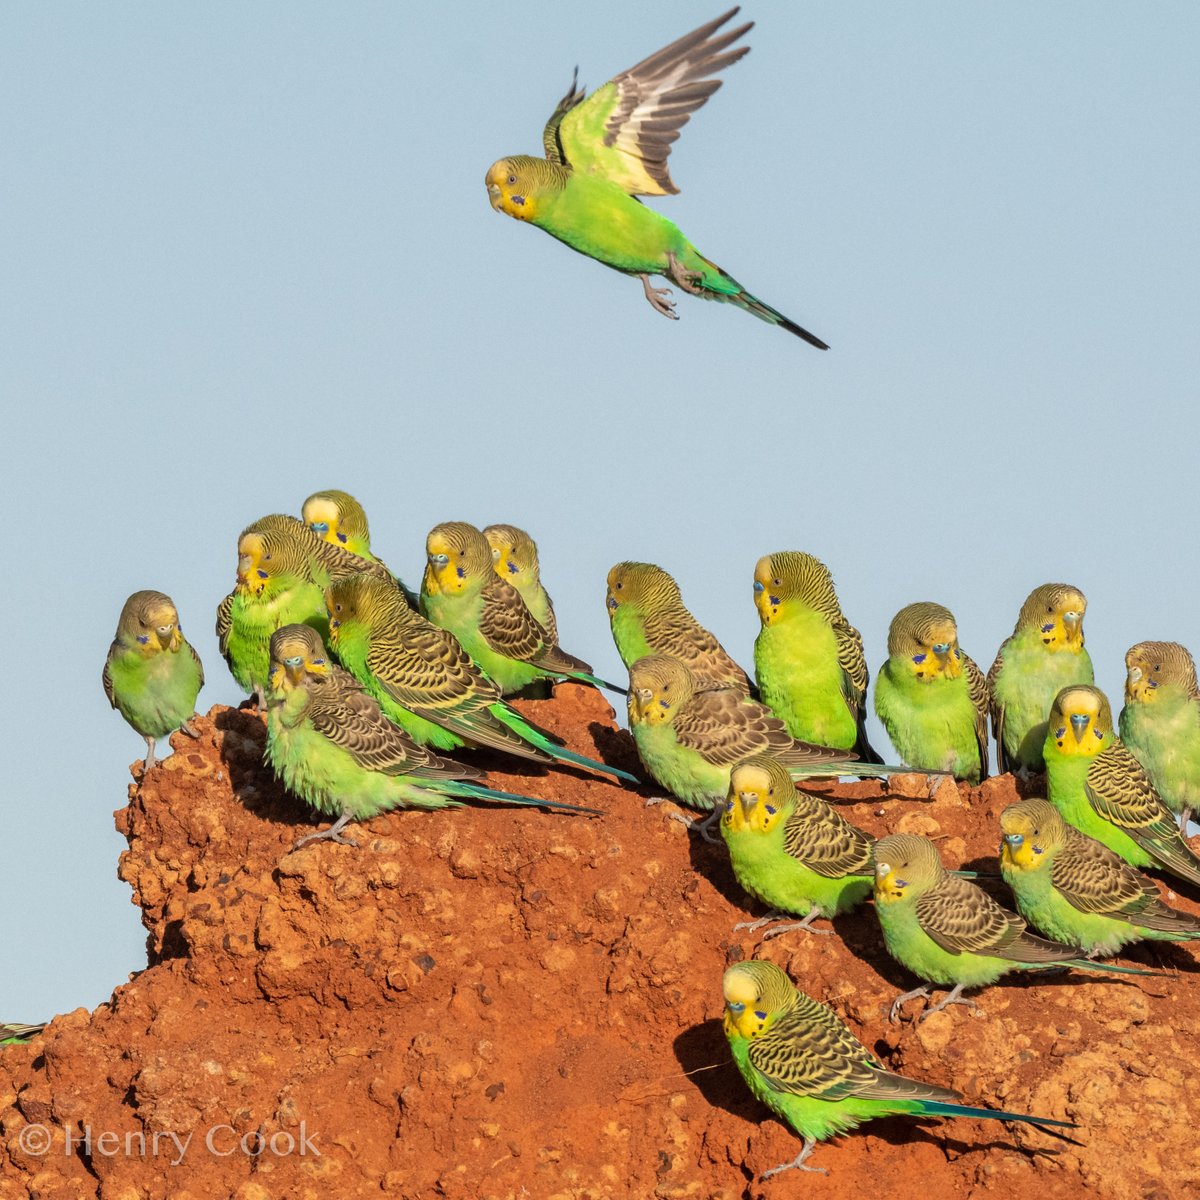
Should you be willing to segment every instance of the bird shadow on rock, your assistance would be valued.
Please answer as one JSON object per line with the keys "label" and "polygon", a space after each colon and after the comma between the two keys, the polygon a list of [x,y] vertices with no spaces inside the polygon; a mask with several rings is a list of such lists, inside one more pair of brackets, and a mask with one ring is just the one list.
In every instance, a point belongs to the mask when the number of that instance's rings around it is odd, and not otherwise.
{"label": "bird shadow on rock", "polygon": [[[758,910],[753,915],[763,915],[768,909],[748,894],[737,881],[724,840],[713,843],[696,833],[689,837],[688,853],[691,864],[698,874],[702,875],[726,901],[736,908],[747,912],[747,919],[752,919],[750,915],[752,909]],[[700,819],[705,819],[706,814],[700,814]]]}
{"label": "bird shadow on rock", "polygon": [[613,766],[625,771],[643,781],[640,790],[628,785],[629,789],[648,796],[661,794],[652,781],[646,782],[646,771],[638,756],[632,736],[625,730],[613,727],[600,721],[590,721],[587,727],[598,756],[606,765]]}
{"label": "bird shadow on rock", "polygon": [[[1013,1140],[998,1136],[986,1141],[963,1141],[948,1131],[956,1118],[926,1117],[898,1115],[871,1121],[866,1131],[868,1136],[875,1136],[898,1148],[906,1147],[915,1141],[921,1141],[936,1146],[943,1151],[948,1159],[995,1150],[1002,1152],[1020,1152],[1030,1157],[1043,1156],[1053,1159],[1061,1152],[1055,1148],[1020,1145]],[[1079,1145],[1062,1131],[1039,1127],[1039,1131],[1059,1140]]]}
{"label": "bird shadow on rock", "polygon": [[719,1018],[712,1018],[679,1033],[673,1041],[674,1056],[690,1081],[709,1105],[750,1121],[757,1121],[762,1115],[762,1108],[750,1093],[730,1055],[729,1045]]}
{"label": "bird shadow on rock", "polygon": [[1133,946],[1122,948],[1121,957],[1131,963],[1151,969],[1188,974],[1200,973],[1200,964],[1193,953],[1180,943],[1147,940]]}
{"label": "bird shadow on rock", "polygon": [[311,814],[305,805],[290,796],[264,761],[266,731],[263,719],[254,708],[239,707],[221,712],[214,718],[214,727],[223,735],[220,740],[219,755],[229,774],[230,786],[236,799],[248,812],[276,823],[297,827],[311,825]]}

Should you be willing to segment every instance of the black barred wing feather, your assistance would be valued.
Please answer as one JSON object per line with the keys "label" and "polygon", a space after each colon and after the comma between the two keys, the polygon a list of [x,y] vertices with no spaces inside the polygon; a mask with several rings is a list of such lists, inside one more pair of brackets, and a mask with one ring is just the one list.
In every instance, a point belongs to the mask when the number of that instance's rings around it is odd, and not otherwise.
{"label": "black barred wing feather", "polygon": [[1067,825],[1065,842],[1056,855],[1051,870],[1051,883],[1072,906],[1084,912],[1099,913],[1118,918],[1131,906],[1143,906],[1148,900],[1159,901],[1159,895],[1154,885],[1107,847]]}
{"label": "black barred wing feather", "polygon": [[975,730],[981,765],[981,780],[989,775],[989,743],[988,726],[990,703],[990,691],[987,678],[977,664],[963,652],[963,662],[969,696],[975,710]]}
{"label": "black barred wing feather", "polygon": [[787,821],[784,831],[784,844],[786,852],[816,874],[829,878],[840,878],[850,875],[871,875],[873,840],[864,832],[851,824],[821,798],[801,792],[797,798],[797,810]]}
{"label": "black barred wing feather", "polygon": [[779,752],[792,748],[793,741],[783,724],[761,705],[746,698],[741,691],[729,687],[698,690],[674,717],[675,736],[680,745],[696,751],[709,762],[717,766],[731,765],[750,755],[766,751]]}

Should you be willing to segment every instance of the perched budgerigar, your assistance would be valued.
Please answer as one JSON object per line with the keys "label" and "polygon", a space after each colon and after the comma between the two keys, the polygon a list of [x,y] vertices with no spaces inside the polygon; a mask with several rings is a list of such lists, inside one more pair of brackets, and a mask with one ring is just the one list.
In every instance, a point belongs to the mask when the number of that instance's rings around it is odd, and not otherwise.
{"label": "perched budgerigar", "polygon": [[1143,940],[1183,941],[1200,939],[1200,919],[1163,904],[1156,885],[1107,847],[1070,826],[1048,800],[1033,798],[1006,807],[1000,817],[1002,836],[1000,859],[1003,878],[1012,890],[1020,913],[1045,935],[1089,954],[1114,954],[1125,944]]}
{"label": "perched budgerigar", "polygon": [[427,536],[427,564],[421,588],[420,611],[432,623],[452,633],[483,672],[499,686],[503,695],[514,693],[535,682],[565,677],[622,692],[624,689],[596,678],[588,664],[562,650],[546,628],[535,619],[516,589],[495,571],[490,543],[480,530],[466,522],[446,522],[435,527]]}
{"label": "perched budgerigar", "polygon": [[494,524],[484,528],[483,533],[491,547],[495,572],[515,588],[535,619],[547,632],[554,643],[558,641],[557,622],[552,602],[540,578],[540,568],[537,545],[528,533],[514,525]]}
{"label": "perched budgerigar", "polygon": [[1093,666],[1084,645],[1083,624],[1087,601],[1081,592],[1070,585],[1051,583],[1036,587],[1027,597],[1019,613],[1013,634],[1002,644],[987,675],[993,727],[998,749],[998,764],[1000,771],[1040,772],[1044,769],[1043,752],[1047,720],[1055,697],[1065,686],[1093,683]]}
{"label": "perched budgerigar", "polygon": [[863,761],[880,761],[867,740],[864,724],[869,676],[860,633],[844,618],[828,568],[811,554],[787,550],[760,558],[754,573],[754,598],[762,626],[755,643],[755,670],[762,701],[783,721],[795,738],[853,750]]}
{"label": "perched budgerigar", "polygon": [[702,810],[725,809],[732,766],[748,756],[767,753],[778,759],[794,778],[845,775],[882,776],[900,768],[856,761],[851,751],[796,741],[770,710],[731,687],[701,686],[684,663],[664,655],[649,655],[630,667],[629,724],[642,761],[653,778],[683,804]]}
{"label": "perched budgerigar", "polygon": [[828,345],[746,291],[735,279],[698,252],[673,223],[636,198],[677,193],[666,166],[669,152],[683,125],[722,83],[713,76],[743,56],[750,47],[729,48],[752,27],[749,23],[723,33],[717,32],[738,11],[736,7],[618,75],[587,98],[576,82],[559,102],[543,133],[544,158],[516,154],[493,163],[485,178],[492,208],[546,231],[579,252],[621,272],[641,279],[647,300],[663,316],[676,317],[669,289],[652,289],[648,276],[662,274],[690,294],[733,304],[769,323],[778,325],[823,350]]}
{"label": "perched budgerigar", "polygon": [[713,634],[699,624],[683,603],[679,586],[671,575],[657,565],[627,561],[616,564],[608,573],[606,603],[615,645],[626,669],[647,655],[662,654],[684,662],[699,683],[730,686],[746,694],[751,693],[751,684],[746,672],[730,657]]}
{"label": "perched budgerigar", "polygon": [[196,699],[205,679],[199,656],[182,634],[176,607],[169,597],[158,591],[146,590],[133,593],[123,606],[101,678],[108,701],[145,740],[147,751],[142,771],[149,771],[155,764],[156,740],[177,729],[196,737],[188,722],[195,713]]}
{"label": "perched budgerigar", "polygon": [[[871,894],[873,873],[872,838],[853,825],[822,798],[797,790],[785,765],[769,754],[758,754],[741,760],[731,769],[729,790],[720,825],[737,879],[746,891],[769,906],[773,913],[787,913],[804,917],[800,922],[787,922],[770,930],[766,937],[797,929],[826,933],[810,926],[817,916],[830,917],[851,909]],[[750,927],[768,922],[765,917]]]}
{"label": "perched budgerigar", "polygon": [[1200,809],[1200,692],[1195,665],[1190,653],[1179,643],[1148,641],[1132,646],[1126,655],[1127,675],[1124,706],[1119,717],[1119,730],[1122,741],[1137,756],[1166,805],[1178,816],[1181,830],[1186,831],[1191,813]]}
{"label": "perched budgerigar", "polygon": [[334,824],[324,831],[301,838],[293,848],[314,840],[330,840],[351,845],[358,844],[341,832],[345,825],[398,807],[441,808],[467,800],[537,806],[574,811],[595,811],[494,790],[466,780],[480,777],[477,770],[442,758],[419,746],[381,712],[378,704],[346,672],[325,660],[320,634],[307,625],[289,625],[272,633],[266,759],[288,789],[318,811],[338,817]]}
{"label": "perched budgerigar", "polygon": [[1154,866],[1200,887],[1200,860],[1184,841],[1175,819],[1136,756],[1115,736],[1110,705],[1102,691],[1089,685],[1064,688],[1053,702],[1043,749],[1048,799],[1071,825],[1110,848],[1135,867]]}
{"label": "perched budgerigar", "polygon": [[454,636],[412,611],[394,585],[369,576],[361,575],[332,584],[326,597],[332,643],[342,663],[378,702],[384,713],[421,744],[447,750],[466,745],[485,746],[545,763],[558,761],[637,783],[630,774],[566,749],[503,701],[498,686],[478,668]]}
{"label": "perched budgerigar", "polygon": [[[924,1011],[921,1020],[953,1003],[976,1007],[975,1002],[960,995],[964,989],[986,986],[1010,971],[1065,966],[1101,973],[1144,974],[1148,972],[1109,965],[1102,967],[1080,957],[1078,949],[1041,938],[1027,932],[1025,919],[1003,908],[973,882],[946,871],[932,842],[914,834],[892,834],[875,842],[874,908],[890,955],[925,982],[952,988],[942,1000]],[[925,985],[896,997],[889,1016],[897,1021],[902,1005],[912,998],[930,996]]]}
{"label": "perched budgerigar", "polygon": [[45,1024],[38,1024],[0,1023],[0,1045],[12,1045],[21,1044],[29,1040],[44,1030]]}
{"label": "perched budgerigar", "polygon": [[795,1159],[763,1173],[763,1179],[789,1169],[822,1170],[805,1164],[817,1143],[875,1118],[896,1115],[986,1118],[1073,1129],[1071,1122],[1025,1114],[964,1105],[959,1092],[919,1082],[886,1070],[831,1010],[797,989],[779,966],[761,959],[736,963],[723,974],[724,1027],[735,1063],[754,1095],[800,1134],[804,1147]]}
{"label": "perched budgerigar", "polygon": [[[315,534],[331,544],[341,547],[371,563],[383,563],[372,551],[367,517],[364,509],[356,498],[341,490],[327,489],[310,495],[302,506],[302,520]],[[396,583],[404,592],[412,606],[416,608],[417,596],[397,577]]]}
{"label": "perched budgerigar", "polygon": [[935,603],[921,602],[908,605],[893,618],[888,637],[888,659],[877,676],[874,703],[876,712],[904,761],[919,769],[948,771],[957,779],[977,783],[988,774],[987,689],[984,674],[960,648],[955,620],[949,610]]}
{"label": "perched budgerigar", "polygon": [[367,571],[391,583],[391,578],[382,564],[370,563],[346,549],[323,540],[296,518],[273,514],[253,523],[241,534],[238,543],[238,569],[235,590],[218,606],[216,630],[221,651],[236,681],[247,692],[259,696],[260,708],[265,705],[264,690],[269,674],[269,638],[276,629],[291,623],[310,624],[325,636],[329,633],[323,593],[331,581]]}

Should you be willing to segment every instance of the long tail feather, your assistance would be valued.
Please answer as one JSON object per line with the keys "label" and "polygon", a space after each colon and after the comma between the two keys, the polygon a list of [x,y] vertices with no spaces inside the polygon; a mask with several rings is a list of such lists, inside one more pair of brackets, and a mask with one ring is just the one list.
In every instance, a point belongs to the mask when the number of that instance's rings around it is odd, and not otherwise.
{"label": "long tail feather", "polygon": [[603,815],[603,810],[548,800],[465,783],[455,783],[438,789],[446,794],[466,798],[524,806],[534,806],[550,809],[595,815]]}
{"label": "long tail feather", "polygon": [[936,1101],[921,1101],[919,1111],[932,1115],[955,1117],[987,1118],[1019,1122],[1037,1125],[1073,1129],[1078,1127],[1075,1123],[1033,1115],[960,1105],[955,1103]]}
{"label": "long tail feather", "polygon": [[624,696],[628,696],[628,688],[612,683],[592,674],[583,672],[567,672],[566,678],[588,683],[598,688]]}
{"label": "long tail feather", "polygon": [[1111,973],[1153,976],[1163,976],[1172,975],[1172,972],[1146,970],[1146,969],[1110,964],[1100,964],[1090,959],[1072,959],[1063,961],[1054,965],[1068,966],[1078,970],[1101,974],[1107,974]]}
{"label": "long tail feather", "polygon": [[492,706],[492,710],[499,720],[534,746],[554,758],[592,771],[610,775],[636,786],[641,782],[634,776],[619,769],[576,753],[554,742],[543,732],[538,730],[507,705],[499,704]]}

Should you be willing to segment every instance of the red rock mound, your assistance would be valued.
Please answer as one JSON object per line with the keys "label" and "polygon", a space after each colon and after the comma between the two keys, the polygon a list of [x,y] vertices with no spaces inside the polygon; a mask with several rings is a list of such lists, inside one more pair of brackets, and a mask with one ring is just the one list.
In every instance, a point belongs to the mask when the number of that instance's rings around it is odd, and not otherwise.
{"label": "red rock mound", "polygon": [[[601,819],[500,808],[391,813],[358,828],[359,849],[319,843],[288,853],[312,818],[262,767],[263,724],[255,714],[216,707],[140,785],[116,819],[130,846],[120,865],[148,929],[149,966],[96,1011],[68,1013],[31,1044],[0,1051],[0,1196],[116,1200],[365,1196],[529,1198],[835,1196],[919,1191],[923,1196],[1181,1197],[1200,1185],[1195,1050],[1200,997],[1194,952],[1184,947],[1139,948],[1129,957],[1170,973],[1121,983],[1062,974],[986,990],[979,1015],[955,1007],[920,1024],[888,1025],[885,1007],[911,980],[887,959],[869,909],[838,921],[836,937],[789,935],[763,944],[732,927],[749,913],[721,846],[706,846],[636,794],[573,772],[493,773],[498,786],[606,809]],[[728,962],[757,953],[781,963],[808,992],[830,1004],[890,1068],[962,1090],[972,1102],[1070,1119],[1081,1125],[1069,1140],[995,1122],[882,1120],[818,1149],[812,1161],[830,1175],[787,1173],[760,1186],[757,1175],[796,1154],[800,1142],[749,1096],[730,1061],[719,1021],[721,973]],[[907,779],[827,788],[850,818],[874,833],[907,829],[939,838],[947,862],[991,858],[998,838],[995,814],[1017,794],[1006,776],[976,789],[945,787],[932,804],[902,797]],[[521,706],[577,749],[634,768],[633,747],[595,691],[564,684],[554,700]]]}

